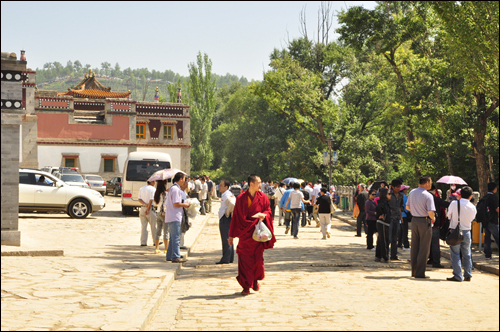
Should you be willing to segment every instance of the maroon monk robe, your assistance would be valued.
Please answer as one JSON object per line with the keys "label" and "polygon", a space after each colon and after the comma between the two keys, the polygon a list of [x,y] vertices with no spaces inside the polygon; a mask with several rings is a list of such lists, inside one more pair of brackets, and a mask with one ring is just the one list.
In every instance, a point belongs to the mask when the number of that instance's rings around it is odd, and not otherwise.
{"label": "maroon monk robe", "polygon": [[[229,232],[229,236],[235,238],[236,236],[239,240],[236,252],[238,255],[238,273],[237,280],[243,288],[252,288],[255,281],[264,279],[264,262],[263,253],[265,249],[273,248],[276,239],[274,235],[273,222],[269,201],[266,195],[262,191],[257,191],[252,199],[248,190],[237,197],[234,209]],[[266,242],[260,242],[253,240],[252,236],[259,219],[251,217],[260,212],[266,214],[266,217],[263,221],[272,233],[272,238]],[[249,207],[249,198],[252,204]]]}

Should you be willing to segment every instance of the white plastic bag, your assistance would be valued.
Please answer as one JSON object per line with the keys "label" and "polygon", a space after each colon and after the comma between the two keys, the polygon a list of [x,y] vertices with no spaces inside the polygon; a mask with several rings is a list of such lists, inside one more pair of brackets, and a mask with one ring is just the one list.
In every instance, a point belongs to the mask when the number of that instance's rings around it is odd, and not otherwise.
{"label": "white plastic bag", "polygon": [[252,237],[255,241],[260,242],[265,242],[269,241],[272,237],[272,234],[265,224],[261,221],[259,221],[255,227],[255,230]]}
{"label": "white plastic bag", "polygon": [[193,219],[200,215],[200,209],[201,205],[197,198],[190,198],[186,200],[187,201],[185,202],[190,204],[186,211],[189,218]]}

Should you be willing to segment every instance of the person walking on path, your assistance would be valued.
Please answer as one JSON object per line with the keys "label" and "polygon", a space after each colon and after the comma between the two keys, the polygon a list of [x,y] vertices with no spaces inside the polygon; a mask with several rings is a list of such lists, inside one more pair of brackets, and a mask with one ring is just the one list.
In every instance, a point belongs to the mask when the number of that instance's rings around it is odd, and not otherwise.
{"label": "person walking on path", "polygon": [[327,193],[327,188],[321,188],[320,191],[319,196],[316,200],[316,205],[318,205],[318,212],[320,223],[322,235],[323,235],[322,240],[325,240],[331,236],[330,234],[331,222],[330,216],[332,212],[331,210],[332,202],[331,197]]}
{"label": "person walking on path", "polygon": [[287,208],[289,205],[291,212],[292,216],[291,235],[295,238],[293,239],[298,239],[298,234],[300,217],[302,212],[305,212],[304,203],[308,203],[309,201],[304,199],[303,193],[300,190],[300,185],[297,183],[293,183],[293,190],[290,194],[285,205]]}
{"label": "person walking on path", "polygon": [[159,246],[159,240],[161,237],[162,229],[163,231],[163,241],[165,248],[164,252],[167,253],[168,243],[168,230],[165,224],[165,207],[166,193],[165,180],[156,181],[156,189],[154,197],[154,201],[157,205],[156,220],[156,231],[154,239],[155,239],[155,253],[161,253]]}
{"label": "person walking on path", "polygon": [[373,237],[374,233],[377,233],[377,228],[376,205],[374,199],[376,194],[376,190],[370,190],[369,195],[368,193],[368,198],[365,202],[366,219],[365,221],[367,229],[367,237],[366,235],[367,249],[370,250],[375,250],[373,243]]}
{"label": "person walking on path", "polygon": [[485,231],[484,246],[484,253],[486,259],[491,259],[492,254],[491,243],[491,236],[493,236],[498,248],[499,246],[499,205],[498,196],[494,194],[497,192],[497,186],[495,182],[491,182],[487,185],[488,187],[488,192],[486,196],[487,204],[488,217],[488,221],[483,225]]}
{"label": "person walking on path", "polygon": [[[316,203],[316,199],[319,197],[319,193],[322,187],[322,180],[320,179],[318,179],[316,184],[313,189],[313,193],[311,199],[312,204],[314,205]],[[316,207],[313,206],[313,210],[312,217],[316,222],[316,227],[320,227],[320,223],[318,213],[318,209],[317,205]]]}
{"label": "person walking on path", "polygon": [[284,183],[280,183],[279,186],[279,187],[275,192],[277,205],[278,207],[278,211],[279,217],[278,222],[279,222],[278,226],[281,226],[282,224],[282,219],[284,219],[284,212],[281,208],[281,200],[286,190],[286,187]]}
{"label": "person walking on path", "polygon": [[[260,287],[258,280],[263,280],[265,275],[264,262],[263,254],[265,249],[272,249],[276,240],[274,233],[273,225],[269,201],[264,193],[259,190],[261,184],[261,180],[259,176],[252,174],[248,178],[249,189],[237,197],[230,228],[228,241],[229,245],[233,245],[233,239],[237,236],[239,240],[236,252],[238,255],[238,275],[236,279],[243,288],[242,295],[248,295],[251,287],[254,291],[258,291]],[[262,221],[272,233],[272,238],[266,242],[256,242],[252,237],[255,227],[259,221]]]}
{"label": "person walking on path", "polygon": [[215,186],[213,182],[208,175],[207,177],[206,175],[206,182],[208,190],[207,195],[207,203],[206,201],[207,209],[206,213],[211,213],[212,211],[212,197],[215,196]]}
{"label": "person walking on path", "polygon": [[361,230],[366,218],[365,203],[368,198],[368,193],[366,189],[366,185],[362,182],[359,186],[360,191],[357,196],[356,198],[356,202],[358,206],[359,210],[359,213],[357,217],[357,222],[356,235],[357,237],[361,237]]}
{"label": "person walking on path", "polygon": [[[472,275],[471,244],[471,232],[472,222],[476,215],[476,207],[470,201],[472,194],[472,189],[468,186],[461,188],[461,199],[452,202],[449,206],[447,215],[450,220],[450,231],[456,228],[458,224],[463,234],[463,241],[456,245],[450,246],[450,253],[453,272],[453,277],[447,278],[448,281],[471,281]],[[462,261],[463,261],[464,274],[462,274]],[[462,256],[462,260],[460,258],[460,253]]]}
{"label": "person walking on path", "polygon": [[233,263],[234,259],[234,249],[233,245],[229,245],[229,232],[231,223],[232,213],[227,213],[230,206],[234,207],[234,201],[232,202],[230,201],[235,200],[234,196],[229,189],[230,185],[230,181],[226,180],[222,180],[219,185],[219,190],[221,193],[221,204],[218,212],[219,220],[219,228],[222,244],[222,258],[215,264],[226,264]]}
{"label": "person walking on path", "polygon": [[435,208],[433,196],[426,190],[430,190],[432,185],[432,179],[428,176],[422,176],[419,180],[419,187],[411,191],[408,198],[407,209],[411,212],[412,216],[411,249],[411,265],[412,271],[411,276],[417,278],[429,278],[425,274],[426,268],[426,264],[430,249],[430,245],[432,237],[432,226],[435,221]]}
{"label": "person walking on path", "polygon": [[375,261],[380,262],[382,261],[387,262],[389,261],[389,232],[391,216],[391,210],[388,202],[389,202],[391,194],[389,193],[388,188],[379,188],[379,199],[376,208],[377,227],[378,235],[376,249],[376,257]]}
{"label": "person walking on path", "polygon": [[205,180],[205,176],[201,176],[200,179],[201,185],[201,189],[199,194],[200,206],[201,204],[200,211],[201,215],[206,215],[207,208],[206,206],[208,190],[208,186]]}
{"label": "person walking on path", "polygon": [[159,240],[155,239],[156,235],[156,214],[153,208],[153,202],[156,189],[154,186],[156,181],[147,181],[147,185],[139,189],[138,199],[141,204],[139,215],[141,223],[141,236],[140,238],[141,246],[147,246],[147,240],[148,236],[147,225],[150,224],[151,235],[154,240],[155,246],[157,248]]}
{"label": "person walking on path", "polygon": [[181,172],[177,172],[172,181],[174,183],[170,188],[167,194],[165,217],[165,223],[168,224],[170,236],[167,249],[166,260],[175,263],[181,263],[186,261],[186,259],[180,255],[180,247],[181,225],[184,212],[183,208],[188,208],[190,203],[182,203],[183,198],[181,186],[183,186],[185,181],[185,174]]}
{"label": "person walking on path", "polygon": [[289,196],[293,190],[292,186],[293,184],[292,183],[287,186],[287,190],[284,193],[281,199],[280,204],[280,209],[284,211],[284,224],[286,228],[285,231],[285,235],[286,233],[287,235],[290,230],[290,226],[291,220],[292,215],[290,207],[290,204],[284,204],[290,201],[288,200]]}
{"label": "person walking on path", "polygon": [[389,202],[389,205],[391,209],[391,217],[389,231],[389,241],[391,245],[390,260],[400,260],[398,256],[397,248],[398,233],[402,219],[402,212],[404,208],[404,201],[403,196],[400,192],[402,183],[402,181],[396,179],[391,182],[392,191]]}
{"label": "person walking on path", "polygon": [[301,226],[304,227],[306,226],[307,222],[307,216],[306,214],[311,206],[310,201],[311,195],[310,197],[310,193],[307,189],[306,191],[306,182],[302,182],[300,185],[301,189],[300,190],[302,193],[306,201],[309,201],[309,203],[305,204],[304,207],[305,210],[302,212],[301,217]]}
{"label": "person walking on path", "polygon": [[275,197],[276,191],[275,186],[274,186],[272,181],[270,180],[269,180],[264,192],[267,196],[270,202],[270,205],[273,218],[274,218],[274,213],[276,202],[276,195]]}

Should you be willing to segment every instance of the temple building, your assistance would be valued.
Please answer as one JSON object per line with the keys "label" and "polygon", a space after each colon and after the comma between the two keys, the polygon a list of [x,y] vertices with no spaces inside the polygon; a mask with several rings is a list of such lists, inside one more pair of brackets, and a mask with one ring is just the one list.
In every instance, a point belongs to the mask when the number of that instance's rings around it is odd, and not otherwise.
{"label": "temple building", "polygon": [[[27,111],[32,114],[31,122],[23,122],[22,137],[22,151],[23,159],[20,164],[38,168],[49,166],[57,166],[78,167],[81,174],[100,174],[106,181],[116,176],[122,176],[125,160],[130,152],[139,151],[144,152],[148,151],[168,153],[172,160],[172,167],[180,169],[190,174],[190,107],[178,99],[178,103],[140,102],[132,100],[129,92],[114,92],[100,83],[94,73],[90,69],[80,83],[64,92],[45,90],[37,90],[31,85],[22,86],[27,90],[23,95]],[[34,83],[36,72],[30,71],[26,76],[25,82]],[[31,97],[29,89],[35,90]]]}

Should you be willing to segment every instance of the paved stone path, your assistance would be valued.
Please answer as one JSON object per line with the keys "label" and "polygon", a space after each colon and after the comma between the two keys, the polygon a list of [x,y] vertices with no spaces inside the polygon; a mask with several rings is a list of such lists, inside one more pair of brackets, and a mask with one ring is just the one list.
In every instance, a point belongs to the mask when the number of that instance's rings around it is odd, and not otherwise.
{"label": "paved stone path", "polygon": [[374,252],[365,249],[365,238],[353,237],[353,228],[340,220],[333,218],[332,239],[322,240],[318,228],[307,226],[299,230],[299,240],[295,240],[289,235],[284,235],[284,227],[275,226],[277,241],[275,248],[265,252],[266,276],[261,283],[261,290],[245,297],[240,295],[241,289],[235,278],[237,274],[237,262],[227,265],[214,265],[220,259],[221,249],[217,217],[209,219],[201,236],[190,254],[190,260],[185,264],[147,329],[152,330],[495,330],[499,330],[499,276],[478,271],[474,271],[472,282],[453,283],[444,280],[452,274],[451,263],[443,258],[444,269],[428,269],[429,280],[410,279],[409,262],[409,252],[402,252],[400,257],[404,260],[388,264],[374,262]]}
{"label": "paved stone path", "polygon": [[[106,209],[98,212],[83,220],[70,219],[66,214],[20,214],[20,225],[22,240],[22,248],[2,246],[2,251],[64,249],[64,257],[1,256],[1,326],[4,330],[139,330],[154,313],[155,307],[172,281],[179,265],[165,261],[165,254],[155,254],[150,233],[147,247],[139,246],[140,224],[138,215],[126,216],[121,215],[120,197],[106,196]],[[194,229],[187,232],[185,242],[188,247],[193,244],[207,218],[200,216],[192,221]]]}

